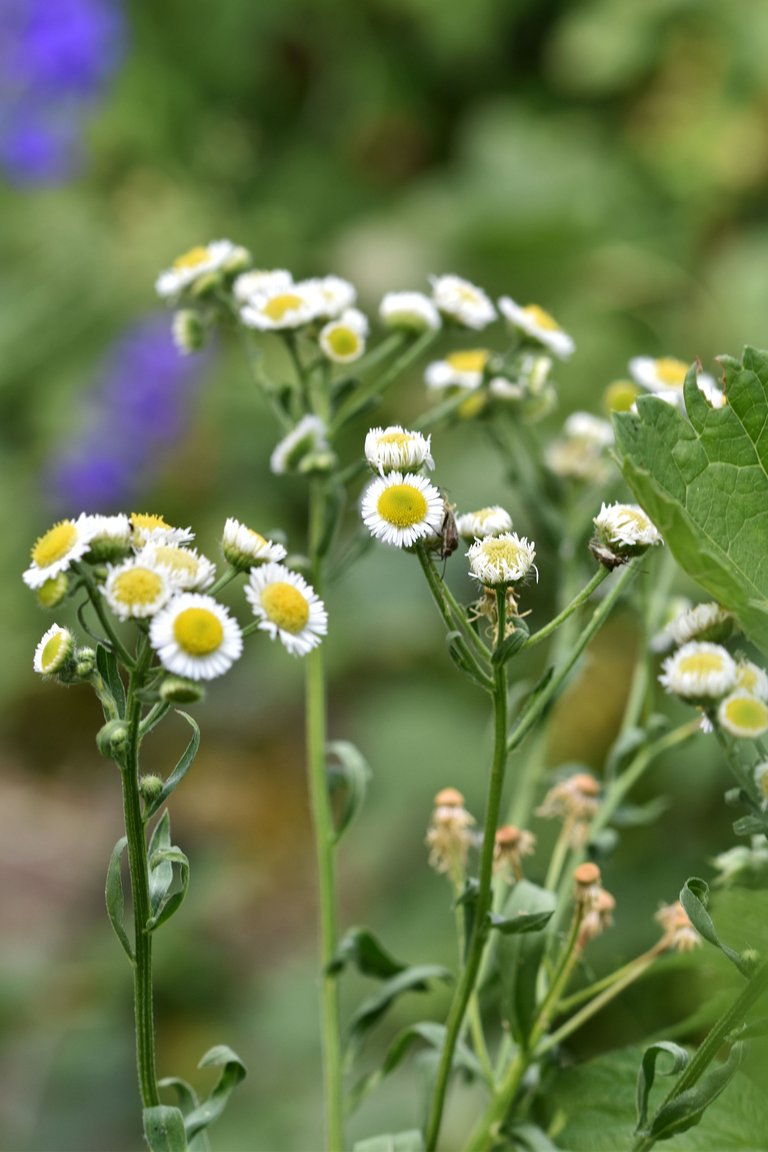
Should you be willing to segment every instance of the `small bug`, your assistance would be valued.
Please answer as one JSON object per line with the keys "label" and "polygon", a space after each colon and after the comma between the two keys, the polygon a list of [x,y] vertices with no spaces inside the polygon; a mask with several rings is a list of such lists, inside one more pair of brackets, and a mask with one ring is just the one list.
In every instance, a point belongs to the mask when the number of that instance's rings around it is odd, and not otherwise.
{"label": "small bug", "polygon": [[459,544],[459,535],[455,515],[455,506],[444,500],[444,513],[440,533],[440,540],[439,555],[441,559],[446,559],[455,552]]}

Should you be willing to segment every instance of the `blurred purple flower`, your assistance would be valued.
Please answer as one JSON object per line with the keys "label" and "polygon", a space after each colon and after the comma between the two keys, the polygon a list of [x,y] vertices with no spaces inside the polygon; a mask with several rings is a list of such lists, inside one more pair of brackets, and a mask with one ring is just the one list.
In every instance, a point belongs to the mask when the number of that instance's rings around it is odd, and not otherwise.
{"label": "blurred purple flower", "polygon": [[3,0],[0,48],[0,162],[11,179],[24,184],[64,179],[72,174],[82,159],[80,140],[87,115],[100,96],[124,53],[125,23],[120,0]]}
{"label": "blurred purple flower", "polygon": [[89,414],[87,422],[51,463],[44,478],[45,496],[54,513],[69,513],[73,510],[106,513],[123,509],[139,498],[150,482],[163,452],[179,440],[185,429],[190,409],[208,359],[206,353],[184,358],[176,349],[165,316],[151,316],[131,326],[110,349],[94,389],[83,397],[83,406]]}

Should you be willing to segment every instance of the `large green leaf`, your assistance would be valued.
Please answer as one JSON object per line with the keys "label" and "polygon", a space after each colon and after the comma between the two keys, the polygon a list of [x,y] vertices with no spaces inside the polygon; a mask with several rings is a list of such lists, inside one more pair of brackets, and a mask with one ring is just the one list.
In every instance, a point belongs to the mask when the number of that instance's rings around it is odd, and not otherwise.
{"label": "large green leaf", "polygon": [[639,398],[636,412],[615,415],[616,441],[625,477],[638,500],[660,530],[667,545],[682,568],[737,617],[744,631],[764,652],[768,650],[768,400],[768,353],[746,347],[742,362],[724,357],[726,405],[713,409],[696,384],[694,368],[688,373],[683,391],[687,415],[654,395]]}

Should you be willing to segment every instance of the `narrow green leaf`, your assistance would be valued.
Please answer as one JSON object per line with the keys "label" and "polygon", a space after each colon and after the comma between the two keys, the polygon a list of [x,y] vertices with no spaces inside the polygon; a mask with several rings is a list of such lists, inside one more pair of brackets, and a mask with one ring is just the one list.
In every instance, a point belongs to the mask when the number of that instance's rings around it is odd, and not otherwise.
{"label": "narrow green leaf", "polygon": [[[390,1046],[380,1067],[360,1080],[353,1088],[350,1097],[350,1105],[352,1109],[356,1108],[368,1093],[377,1087],[384,1079],[395,1071],[418,1042],[422,1041],[438,1054],[442,1051],[445,1040],[446,1027],[427,1020],[409,1026],[398,1034]],[[459,1041],[456,1046],[452,1062],[452,1068],[465,1072],[471,1078],[485,1080],[483,1069],[473,1052],[463,1041]]]}
{"label": "narrow green leaf", "polygon": [[395,1134],[382,1135],[358,1141],[354,1144],[353,1152],[424,1152],[424,1143],[422,1133],[414,1129]]}
{"label": "narrow green leaf", "polygon": [[200,730],[194,718],[184,711],[177,709],[177,713],[191,726],[193,733],[188,745],[175,767],[164,783],[162,790],[152,802],[147,804],[145,811],[145,818],[150,817],[162,806],[186,774],[196,755],[200,744]]}
{"label": "narrow green leaf", "polygon": [[489,919],[491,927],[506,936],[539,931],[545,927],[553,915],[553,911],[521,913],[513,917],[502,916],[491,913]]}
{"label": "narrow green leaf", "polygon": [[[637,1119],[636,1132],[646,1127],[649,1095],[657,1072],[661,1075],[674,1075],[684,1070],[690,1060],[690,1055],[686,1050],[671,1042],[661,1041],[648,1047],[643,1054],[637,1081],[636,1101]],[[665,1069],[657,1068],[657,1062],[661,1056],[671,1056],[671,1065]]]}
{"label": "narrow green leaf", "polygon": [[245,1065],[233,1050],[225,1045],[218,1045],[206,1052],[198,1064],[198,1068],[213,1067],[221,1067],[222,1071],[220,1077],[207,1098],[196,1108],[187,1115],[184,1122],[187,1138],[191,1140],[221,1115],[233,1090],[240,1084],[247,1074]]}
{"label": "narrow green leaf", "polygon": [[184,1119],[179,1109],[168,1105],[158,1105],[150,1108],[145,1108],[143,1112],[144,1133],[150,1152],[188,1152],[188,1147],[184,1125]]}
{"label": "narrow green leaf", "polygon": [[150,887],[154,873],[170,868],[173,877],[173,865],[179,866],[179,887],[173,891],[169,891],[170,885],[166,888],[147,924],[147,930],[152,931],[168,920],[177,910],[186,896],[189,880],[189,862],[185,854],[176,846],[159,849],[150,856]]}
{"label": "narrow green leaf", "polygon": [[328,966],[328,974],[338,974],[349,964],[354,965],[361,974],[379,979],[386,979],[406,969],[407,965],[396,960],[369,930],[364,928],[352,928],[345,935],[339,944],[334,958]]}
{"label": "narrow green leaf", "polygon": [[[502,1013],[518,1043],[526,1043],[536,1011],[536,993],[538,972],[543,957],[547,936],[546,931],[532,931],[510,935],[501,934],[497,947],[497,960],[502,992]],[[556,909],[556,899],[554,893],[523,879],[515,885],[502,911],[504,920],[514,920],[519,916],[546,915],[548,919]]]}
{"label": "narrow green leaf", "polygon": [[741,954],[726,945],[719,939],[712,920],[707,910],[709,887],[705,881],[699,878],[694,877],[687,880],[680,894],[680,900],[691,922],[700,935],[726,955],[744,976],[749,976],[754,966],[753,962],[745,959]]}
{"label": "narrow green leaf", "polygon": [[734,832],[738,835],[743,836],[749,836],[761,834],[768,836],[768,814],[754,814],[742,817],[733,823]]}
{"label": "narrow green leaf", "polygon": [[[199,1100],[194,1088],[181,1078],[167,1077],[158,1082],[159,1088],[170,1088],[176,1091],[178,1099],[178,1105],[184,1117],[188,1116],[199,1104]],[[210,1144],[205,1130],[201,1130],[188,1140],[188,1152],[211,1152]]]}
{"label": "narrow green leaf", "polygon": [[114,701],[119,717],[125,717],[126,698],[124,685],[120,676],[117,662],[114,652],[100,642],[96,647],[96,665],[99,672]]}
{"label": "narrow green leaf", "polygon": [[336,760],[337,764],[329,764],[328,771],[329,786],[333,789],[340,782],[344,792],[343,804],[337,819],[335,842],[339,840],[359,812],[364,802],[371,776],[371,772],[366,760],[354,744],[348,741],[336,741],[328,744],[327,753]]}
{"label": "narrow green leaf", "polygon": [[407,992],[426,991],[431,981],[451,982],[453,978],[452,973],[447,968],[437,965],[417,965],[406,969],[384,982],[376,993],[364,1001],[358,1008],[349,1022],[350,1043],[359,1043],[368,1031],[381,1019],[397,998]]}
{"label": "narrow green leaf", "polygon": [[727,1060],[720,1065],[709,1069],[705,1075],[690,1089],[682,1093],[658,1110],[649,1128],[649,1135],[658,1140],[667,1139],[699,1124],[706,1110],[726,1088],[740,1066],[743,1056],[743,1045],[739,1043],[733,1046]]}
{"label": "narrow green leaf", "polygon": [[130,961],[134,961],[134,951],[126,931],[124,921],[124,896],[122,880],[121,863],[122,855],[127,846],[127,837],[121,837],[117,842],[112,852],[108,867],[105,890],[106,906],[110,922],[119,941]]}
{"label": "narrow green leaf", "polygon": [[626,413],[615,415],[616,444],[625,477],[639,502],[660,530],[669,549],[683,569],[738,618],[744,631],[764,652],[768,652],[768,565],[765,561],[765,541],[768,536],[768,353],[747,347],[740,362],[724,358],[726,405],[713,409],[697,386],[694,368],[688,374],[684,388],[685,414],[656,396],[639,397],[636,414]]}
{"label": "narrow green leaf", "polygon": [[167,894],[173,879],[173,868],[171,862],[162,855],[162,851],[171,847],[170,820],[170,814],[166,809],[152,832],[147,852],[149,868],[149,888],[150,906],[152,917],[156,914]]}

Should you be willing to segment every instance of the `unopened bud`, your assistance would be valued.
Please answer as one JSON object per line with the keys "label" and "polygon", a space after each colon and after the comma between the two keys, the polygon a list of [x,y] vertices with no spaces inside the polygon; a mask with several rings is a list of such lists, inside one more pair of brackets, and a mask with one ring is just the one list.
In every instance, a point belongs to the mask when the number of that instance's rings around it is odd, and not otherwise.
{"label": "unopened bud", "polygon": [[197,702],[205,696],[205,690],[202,685],[180,676],[169,675],[164,678],[159,687],[159,694],[162,701],[171,704],[187,704]]}
{"label": "unopened bud", "polygon": [[111,720],[102,726],[96,736],[96,741],[99,752],[104,756],[112,759],[120,765],[124,765],[130,741],[130,726],[125,720]]}
{"label": "unopened bud", "polygon": [[69,578],[67,572],[62,572],[47,580],[36,592],[37,600],[41,607],[48,609],[56,607],[66,599],[69,591]]}
{"label": "unopened bud", "polygon": [[163,781],[159,776],[152,774],[148,774],[141,777],[139,784],[141,794],[145,801],[153,801],[161,794],[164,785]]}
{"label": "unopened bud", "polygon": [[94,649],[89,647],[85,647],[76,649],[75,673],[75,677],[80,680],[87,680],[95,669],[96,665],[96,653]]}

